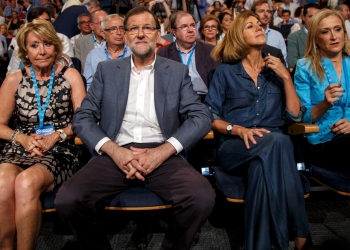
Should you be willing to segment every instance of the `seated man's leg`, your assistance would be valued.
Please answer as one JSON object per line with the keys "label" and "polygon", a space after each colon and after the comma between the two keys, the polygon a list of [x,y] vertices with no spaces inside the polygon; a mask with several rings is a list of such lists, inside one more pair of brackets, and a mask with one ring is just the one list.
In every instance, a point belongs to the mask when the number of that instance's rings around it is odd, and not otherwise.
{"label": "seated man's leg", "polygon": [[58,192],[55,201],[55,205],[57,213],[62,222],[70,229],[78,240],[82,250],[86,250],[111,249],[111,248],[100,222],[100,214],[106,205],[108,205],[115,195],[127,187],[125,175],[114,163],[110,157],[106,156],[100,156],[91,161],[66,182],[63,185]]}
{"label": "seated man's leg", "polygon": [[146,177],[145,187],[151,190],[160,196],[163,200],[172,202],[173,206],[173,213],[170,221],[168,234],[166,235],[162,245],[162,249],[189,249],[193,238],[197,232],[205,222],[209,216],[213,208],[215,200],[215,193],[210,183],[190,165],[179,156],[172,156],[159,167]]}

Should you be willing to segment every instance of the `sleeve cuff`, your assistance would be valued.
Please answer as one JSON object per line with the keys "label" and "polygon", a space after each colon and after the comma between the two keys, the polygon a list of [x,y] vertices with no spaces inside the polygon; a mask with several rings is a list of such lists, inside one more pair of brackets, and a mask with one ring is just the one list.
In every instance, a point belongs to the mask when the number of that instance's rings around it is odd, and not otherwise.
{"label": "sleeve cuff", "polygon": [[167,142],[169,142],[176,150],[178,155],[183,149],[183,146],[182,145],[176,138],[172,137],[168,139]]}
{"label": "sleeve cuff", "polygon": [[99,141],[95,147],[95,151],[100,155],[103,153],[101,152],[100,149],[103,145],[105,143],[108,141],[112,140],[111,139],[107,137],[105,137],[103,138]]}

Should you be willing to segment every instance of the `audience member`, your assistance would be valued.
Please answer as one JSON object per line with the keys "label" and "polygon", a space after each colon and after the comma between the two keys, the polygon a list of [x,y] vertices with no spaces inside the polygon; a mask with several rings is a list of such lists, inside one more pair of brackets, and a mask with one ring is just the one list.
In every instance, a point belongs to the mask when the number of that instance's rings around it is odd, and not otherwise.
{"label": "audience member", "polygon": [[[31,10],[28,14],[28,22],[32,22],[35,19],[40,19],[45,20],[51,23],[49,13],[47,9],[42,7],[36,7],[31,9]],[[57,35],[60,39],[62,43],[63,47],[63,53],[71,57],[73,56],[73,50],[70,41],[65,35],[58,33],[57,34]],[[9,63],[7,74],[11,72],[15,71],[20,68],[23,68],[24,66],[20,59],[14,52]],[[13,51],[16,52],[18,48],[18,47],[17,43],[15,39],[12,39],[13,47]]]}
{"label": "audience member", "polygon": [[288,43],[287,50],[288,48],[287,60],[289,69],[290,68],[294,68],[295,65],[297,61],[298,60],[304,57],[306,45],[306,41],[308,30],[308,25],[310,21],[310,20],[320,9],[319,5],[316,3],[311,3],[304,6],[304,10],[302,19],[303,21],[303,25],[301,30],[295,32],[290,34],[287,39]]}
{"label": "audience member", "polygon": [[79,59],[81,61],[82,67],[82,73],[84,73],[84,69],[87,55],[88,55],[91,50],[95,48],[101,47],[105,44],[104,35],[101,25],[102,20],[108,15],[105,11],[101,10],[98,10],[91,13],[91,21],[90,26],[91,24],[92,33],[88,35],[78,38],[75,43],[74,53],[75,57]]}
{"label": "audience member", "polygon": [[129,48],[125,43],[125,36],[124,19],[117,14],[112,14],[105,17],[101,23],[101,25],[105,35],[105,39],[106,43],[102,46],[94,49],[90,51],[86,59],[84,70],[84,76],[86,80],[87,84],[87,90],[89,89],[91,84],[98,65],[100,62],[113,59],[127,57],[131,55],[131,52]]}
{"label": "audience member", "polygon": [[271,249],[272,244],[276,249],[288,249],[290,236],[294,237],[296,249],[306,249],[306,244],[313,244],[307,240],[310,230],[306,213],[303,190],[293,154],[293,145],[288,136],[283,134],[280,128],[286,120],[301,121],[300,102],[294,88],[290,74],[278,58],[268,55],[263,58],[261,50],[266,41],[265,32],[259,20],[259,16],[250,11],[243,11],[233,22],[226,36],[212,51],[212,58],[226,62],[216,69],[205,102],[211,111],[215,119],[211,127],[219,133],[218,161],[223,170],[229,174],[239,170],[245,169],[247,185],[245,196],[244,215],[245,226],[244,249],[248,250],[263,249]]}
{"label": "audience member", "polygon": [[64,3],[63,0],[56,0],[55,3],[55,14],[54,18],[57,19],[57,17],[61,14]]}
{"label": "audience member", "polygon": [[54,18],[55,9],[54,5],[49,2],[49,0],[41,0],[42,5],[41,6],[47,9],[49,13],[51,20],[55,19]]}
{"label": "audience member", "polygon": [[292,25],[296,23],[298,23],[298,21],[294,19],[291,19],[291,14],[290,10],[283,10],[282,13],[282,19],[283,19],[278,25],[278,26],[280,29],[282,25]]}
{"label": "audience member", "polygon": [[8,22],[12,16],[12,12],[15,11],[18,13],[19,13],[19,9],[16,5],[16,0],[8,0],[8,4],[4,9],[4,14],[5,18],[8,18]]}
{"label": "audience member", "polygon": [[219,40],[222,40],[225,35],[231,24],[233,19],[231,14],[223,12],[219,15],[219,19],[222,30]]}
{"label": "audience member", "polygon": [[277,48],[281,50],[283,54],[284,58],[284,61],[287,62],[287,54],[286,45],[283,37],[281,33],[268,27],[268,25],[271,19],[271,12],[268,5],[266,0],[259,0],[253,3],[251,10],[257,14],[259,16],[261,24],[264,29],[266,33],[266,44]]}
{"label": "audience member", "polygon": [[91,34],[91,31],[92,33],[90,22],[91,24],[91,15],[88,13],[84,13],[80,15],[79,16],[77,19],[77,26],[80,31],[80,33],[75,36],[73,36],[70,40],[72,44],[73,50],[75,46],[75,41],[79,38],[83,36]]}
{"label": "audience member", "polygon": [[299,7],[295,10],[294,14],[294,18],[293,19],[299,23],[302,23],[303,9],[303,7]]}
{"label": "audience member", "polygon": [[[59,17],[54,21],[53,26],[55,27],[56,31],[66,35],[69,39],[81,32],[77,26],[75,25],[77,19],[81,14],[86,13],[91,13],[97,10],[101,10],[101,5],[99,1],[95,0],[88,0],[84,5],[80,6],[72,6],[67,9],[59,15]],[[69,24],[71,25],[66,25]]]}
{"label": "audience member", "polygon": [[345,23],[346,32],[350,39],[350,21],[348,20],[350,15],[349,6],[345,4],[340,4],[334,9],[339,12],[343,19],[344,19]]}
{"label": "audience member", "polygon": [[182,158],[182,151],[186,152],[209,131],[212,120],[210,112],[202,103],[192,88],[187,66],[155,55],[154,50],[157,39],[160,35],[160,26],[155,16],[146,7],[138,7],[129,11],[124,21],[126,29],[126,41],[133,53],[131,57],[101,62],[98,66],[93,82],[87,96],[74,116],[73,129],[96,157],[80,170],[58,190],[55,202],[56,211],[60,219],[74,234],[80,244],[80,248],[86,250],[111,249],[101,218],[104,209],[115,195],[134,185],[145,187],[156,193],[164,202],[172,204],[168,230],[162,244],[162,249],[189,249],[193,239],[210,214],[214,204],[215,195],[209,182]]}
{"label": "audience member", "polygon": [[5,24],[5,20],[4,13],[1,7],[0,8],[0,24]]}
{"label": "audience member", "polygon": [[33,0],[23,0],[23,5],[26,9],[26,15],[25,19],[27,22],[28,14],[33,7]]}
{"label": "audience member", "polygon": [[294,15],[295,11],[299,6],[296,4],[292,2],[290,1],[292,0],[284,0],[284,3],[279,7],[281,7],[285,10],[289,10],[291,13],[292,18],[294,18]]}
{"label": "audience member", "polygon": [[18,29],[20,25],[20,21],[18,16],[18,12],[17,11],[13,11],[12,13],[12,17],[10,21],[9,21],[7,25],[8,29],[8,33],[13,36],[15,36],[15,33],[17,29]]}
{"label": "audience member", "polygon": [[306,108],[306,112],[303,118],[303,122],[317,124],[319,127],[319,132],[305,135],[308,140],[308,151],[306,155],[306,162],[316,165],[323,168],[343,173],[350,174],[350,169],[346,163],[348,160],[348,147],[350,140],[350,114],[349,109],[350,93],[350,80],[349,76],[350,68],[350,48],[349,39],[346,33],[343,17],[336,11],[329,10],[325,9],[320,11],[313,16],[308,25],[308,36],[305,57],[301,59],[297,62],[295,77],[295,86],[302,103]]}
{"label": "audience member", "polygon": [[220,12],[222,11],[222,7],[223,7],[220,1],[214,1],[212,5],[214,8],[216,10]]}
{"label": "audience member", "polygon": [[282,7],[278,7],[277,11],[277,15],[273,20],[273,24],[274,26],[278,26],[279,23],[283,21],[282,15],[283,11],[283,8]]}
{"label": "audience member", "polygon": [[218,61],[214,61],[210,56],[211,51],[214,46],[198,41],[196,43],[196,24],[193,16],[187,12],[179,11],[171,15],[170,23],[174,37],[176,37],[176,41],[159,49],[157,53],[159,55],[182,63],[188,66],[194,90],[204,98],[205,94],[207,93],[209,84],[207,75],[219,65],[222,64]]}
{"label": "audience member", "polygon": [[[62,54],[62,44],[51,23],[43,20],[35,20],[23,26],[17,35],[18,47],[18,56],[24,63],[26,67],[10,74],[5,79],[0,90],[0,139],[7,141],[0,155],[0,218],[1,232],[0,237],[1,247],[5,249],[14,249],[14,239],[17,238],[17,249],[35,249],[41,225],[42,207],[40,200],[40,195],[58,188],[65,181],[74,174],[79,166],[80,149],[68,141],[74,137],[71,124],[74,111],[79,107],[85,95],[84,86],[80,74],[74,69],[66,68],[56,63]],[[16,122],[12,125],[8,125],[12,116]]]}
{"label": "audience member", "polygon": [[201,41],[216,46],[220,38],[220,34],[222,33],[222,29],[218,18],[212,15],[208,15],[203,18],[200,23],[199,34],[200,32]]}
{"label": "audience member", "polygon": [[[156,4],[157,3],[162,3],[162,5],[164,9],[166,14],[166,18],[161,18],[163,22],[161,23],[160,21],[161,32],[161,36],[163,36],[167,34],[167,30],[170,25],[170,21],[169,20],[171,13],[170,9],[166,1],[164,0],[160,0],[156,2],[157,1],[153,0],[149,2],[149,4],[148,9],[152,11],[152,6],[153,8]],[[159,20],[159,17],[158,18]]]}

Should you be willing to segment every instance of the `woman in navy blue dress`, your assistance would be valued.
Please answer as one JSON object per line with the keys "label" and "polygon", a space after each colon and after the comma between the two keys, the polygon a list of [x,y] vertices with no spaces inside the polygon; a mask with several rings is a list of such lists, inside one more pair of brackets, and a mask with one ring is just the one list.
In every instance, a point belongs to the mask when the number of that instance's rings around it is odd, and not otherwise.
{"label": "woman in navy blue dress", "polygon": [[258,16],[250,11],[245,11],[234,20],[222,42],[213,49],[212,55],[215,60],[221,60],[225,63],[216,69],[205,103],[211,111],[215,119],[212,126],[220,135],[220,142],[218,153],[220,165],[225,172],[231,173],[239,169],[245,168],[247,172],[247,187],[245,199],[245,250],[271,249],[272,245],[279,249],[286,249],[289,245],[289,236],[294,236],[295,244],[297,249],[303,249],[310,244],[307,238],[310,233],[306,213],[302,187],[293,154],[293,146],[289,138],[281,132],[280,127],[285,124],[285,119],[293,121],[300,121],[302,115],[299,98],[296,94],[290,74],[278,58],[268,55],[263,55],[261,50],[266,41],[265,31],[261,26]]}

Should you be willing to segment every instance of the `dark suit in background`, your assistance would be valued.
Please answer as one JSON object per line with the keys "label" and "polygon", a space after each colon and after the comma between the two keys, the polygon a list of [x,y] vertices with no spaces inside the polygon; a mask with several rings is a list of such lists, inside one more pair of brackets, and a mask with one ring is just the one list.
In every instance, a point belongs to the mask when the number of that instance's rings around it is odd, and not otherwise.
{"label": "dark suit in background", "polygon": [[[215,194],[209,182],[201,175],[179,155],[173,155],[166,160],[156,169],[145,177],[146,181],[132,180],[127,180],[124,173],[117,167],[112,159],[105,154],[92,160],[60,188],[55,201],[55,207],[60,218],[74,233],[84,250],[111,249],[100,224],[100,213],[115,195],[133,185],[141,185],[159,195],[162,200],[173,204],[172,215],[169,226],[169,232],[164,239],[162,247],[169,249],[188,249],[195,234],[204,223],[209,215],[213,207]],[[187,67],[179,63],[157,56],[154,68],[154,100],[156,117],[165,139],[172,137],[176,138],[181,144],[185,153],[211,129],[212,116],[193,89]],[[84,142],[95,156],[94,148],[102,138],[107,137],[114,140],[121,128],[128,100],[130,79],[131,63],[129,58],[119,59],[101,62],[98,66],[90,89],[80,108],[77,109],[73,122],[73,130]],[[157,147],[160,143],[131,143],[123,147],[133,146],[145,148]],[[179,117],[185,117],[183,123]]]}
{"label": "dark suit in background", "polygon": [[89,13],[89,12],[86,7],[87,6],[81,6],[73,5],[62,12],[54,22],[53,25],[56,31],[65,35],[69,38],[71,38],[76,35],[80,33],[80,31],[77,26],[77,20],[79,16],[80,15],[84,13]]}
{"label": "dark suit in background", "polygon": [[[195,52],[195,56],[196,68],[200,76],[207,87],[209,87],[208,76],[211,71],[221,64],[221,62],[219,61],[215,61],[211,58],[210,53],[214,46],[198,41],[196,43]],[[179,62],[181,62],[179,53],[177,49],[176,48],[176,43],[174,42],[164,47],[163,47],[158,50],[157,54],[166,58]]]}

